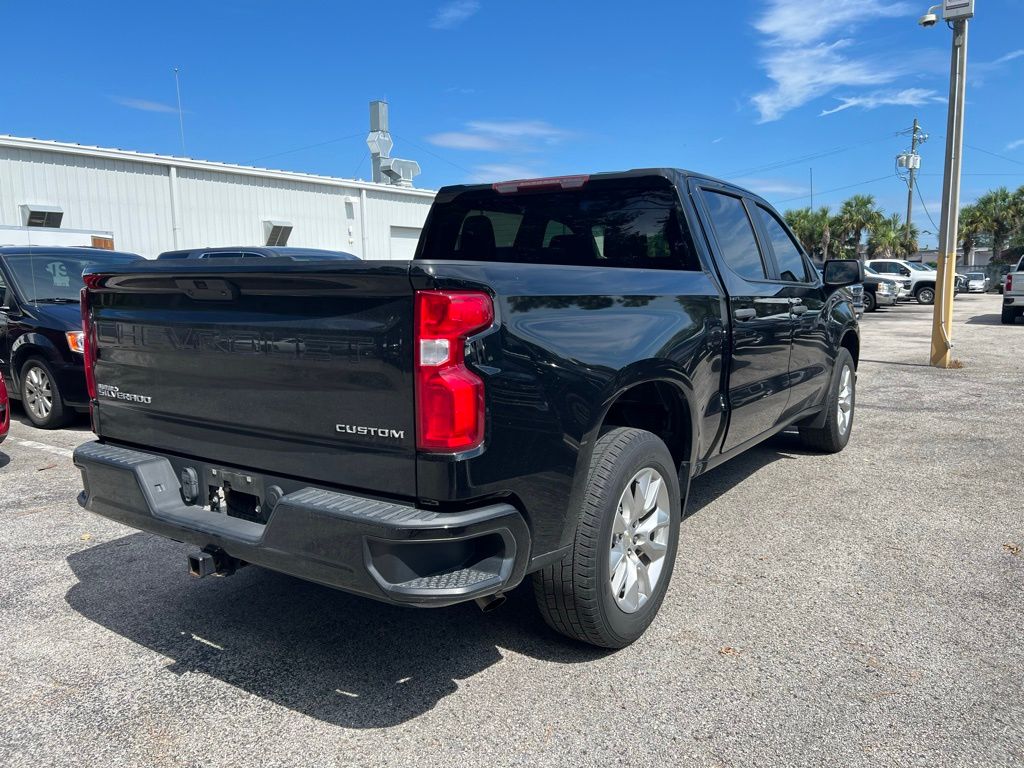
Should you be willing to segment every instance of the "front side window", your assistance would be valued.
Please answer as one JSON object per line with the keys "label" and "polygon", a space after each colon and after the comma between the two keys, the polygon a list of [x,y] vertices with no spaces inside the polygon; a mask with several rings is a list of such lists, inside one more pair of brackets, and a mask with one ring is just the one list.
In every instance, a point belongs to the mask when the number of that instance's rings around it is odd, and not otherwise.
{"label": "front side window", "polygon": [[797,246],[781,224],[771,212],[759,205],[757,209],[763,224],[776,259],[781,279],[787,282],[809,282],[809,278],[804,260]]}
{"label": "front side window", "polygon": [[723,259],[731,269],[742,277],[753,280],[767,280],[767,273],[750,219],[740,198],[731,195],[708,190],[702,190],[702,196],[707,207]]}

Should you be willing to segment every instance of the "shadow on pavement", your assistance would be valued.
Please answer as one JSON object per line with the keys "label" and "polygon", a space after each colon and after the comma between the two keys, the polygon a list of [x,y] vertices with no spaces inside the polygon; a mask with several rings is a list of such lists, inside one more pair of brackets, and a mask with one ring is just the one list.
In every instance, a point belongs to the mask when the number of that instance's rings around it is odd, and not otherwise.
{"label": "shadow on pavement", "polygon": [[[91,432],[91,427],[88,414],[84,414],[76,412],[72,416],[71,422],[60,429],[62,430],[85,433]],[[38,429],[29,419],[25,414],[22,401],[11,399],[11,420],[33,429]],[[38,430],[44,433],[48,430]]]}
{"label": "shadow on pavement", "polygon": [[985,314],[983,315],[976,315],[967,320],[965,324],[980,325],[1002,325],[1001,314]]}
{"label": "shadow on pavement", "polygon": [[0,468],[5,467],[10,461],[10,457],[4,452],[0,449]]}
{"label": "shadow on pavement", "polygon": [[[501,661],[503,648],[548,662],[572,664],[598,660],[608,653],[563,639],[547,628],[534,607],[530,580],[512,593],[503,608],[485,616],[473,604],[426,610],[394,607],[254,567],[244,568],[231,578],[195,580],[185,575],[185,546],[147,534],[137,533],[72,554],[67,560],[78,582],[65,594],[68,605],[88,620],[170,659],[166,668],[177,674],[200,673],[318,720],[350,728],[392,727],[430,710],[464,680]],[[805,453],[796,435],[783,434],[697,479],[691,490],[690,513],[709,507],[721,494],[769,463]]]}
{"label": "shadow on pavement", "polygon": [[78,581],[65,596],[70,607],[86,618],[171,660],[166,669],[178,674],[200,673],[318,720],[350,728],[383,728],[402,723],[432,709],[441,699],[457,691],[458,682],[481,672],[503,659],[501,647],[550,662],[570,664],[591,661],[607,653],[560,638],[547,628],[534,607],[530,581],[512,593],[502,609],[485,615],[473,604],[437,609],[398,608],[254,567],[244,568],[231,578],[192,579],[185,574],[185,546],[146,534],[137,533],[72,554],[67,560]]}

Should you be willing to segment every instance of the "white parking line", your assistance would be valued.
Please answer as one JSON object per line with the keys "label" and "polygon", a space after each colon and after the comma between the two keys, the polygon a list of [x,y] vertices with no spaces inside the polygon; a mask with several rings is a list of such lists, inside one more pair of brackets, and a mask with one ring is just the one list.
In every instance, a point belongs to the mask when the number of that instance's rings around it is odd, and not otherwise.
{"label": "white parking line", "polygon": [[72,459],[73,451],[69,449],[33,441],[23,440],[18,440],[12,441],[21,446],[34,449]]}

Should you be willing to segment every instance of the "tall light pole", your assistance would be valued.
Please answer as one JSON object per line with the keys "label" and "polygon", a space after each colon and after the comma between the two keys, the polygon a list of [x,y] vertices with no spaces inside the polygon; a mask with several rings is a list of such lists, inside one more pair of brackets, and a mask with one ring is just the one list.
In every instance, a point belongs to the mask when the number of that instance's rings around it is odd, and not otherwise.
{"label": "tall light pole", "polygon": [[919,21],[920,25],[927,28],[936,25],[940,18],[935,11],[942,11],[941,18],[949,23],[953,32],[945,162],[934,312],[930,362],[934,367],[947,368],[951,365],[953,303],[959,216],[960,185],[961,179],[969,20],[974,16],[975,0],[944,0],[943,4],[931,7]]}

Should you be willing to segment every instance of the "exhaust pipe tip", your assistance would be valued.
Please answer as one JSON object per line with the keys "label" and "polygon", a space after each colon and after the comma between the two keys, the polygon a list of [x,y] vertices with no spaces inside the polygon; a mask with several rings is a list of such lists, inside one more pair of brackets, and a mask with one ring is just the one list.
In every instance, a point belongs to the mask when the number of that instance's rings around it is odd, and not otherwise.
{"label": "exhaust pipe tip", "polygon": [[476,598],[474,601],[480,610],[485,613],[491,612],[502,606],[507,600],[506,596],[502,593]]}

